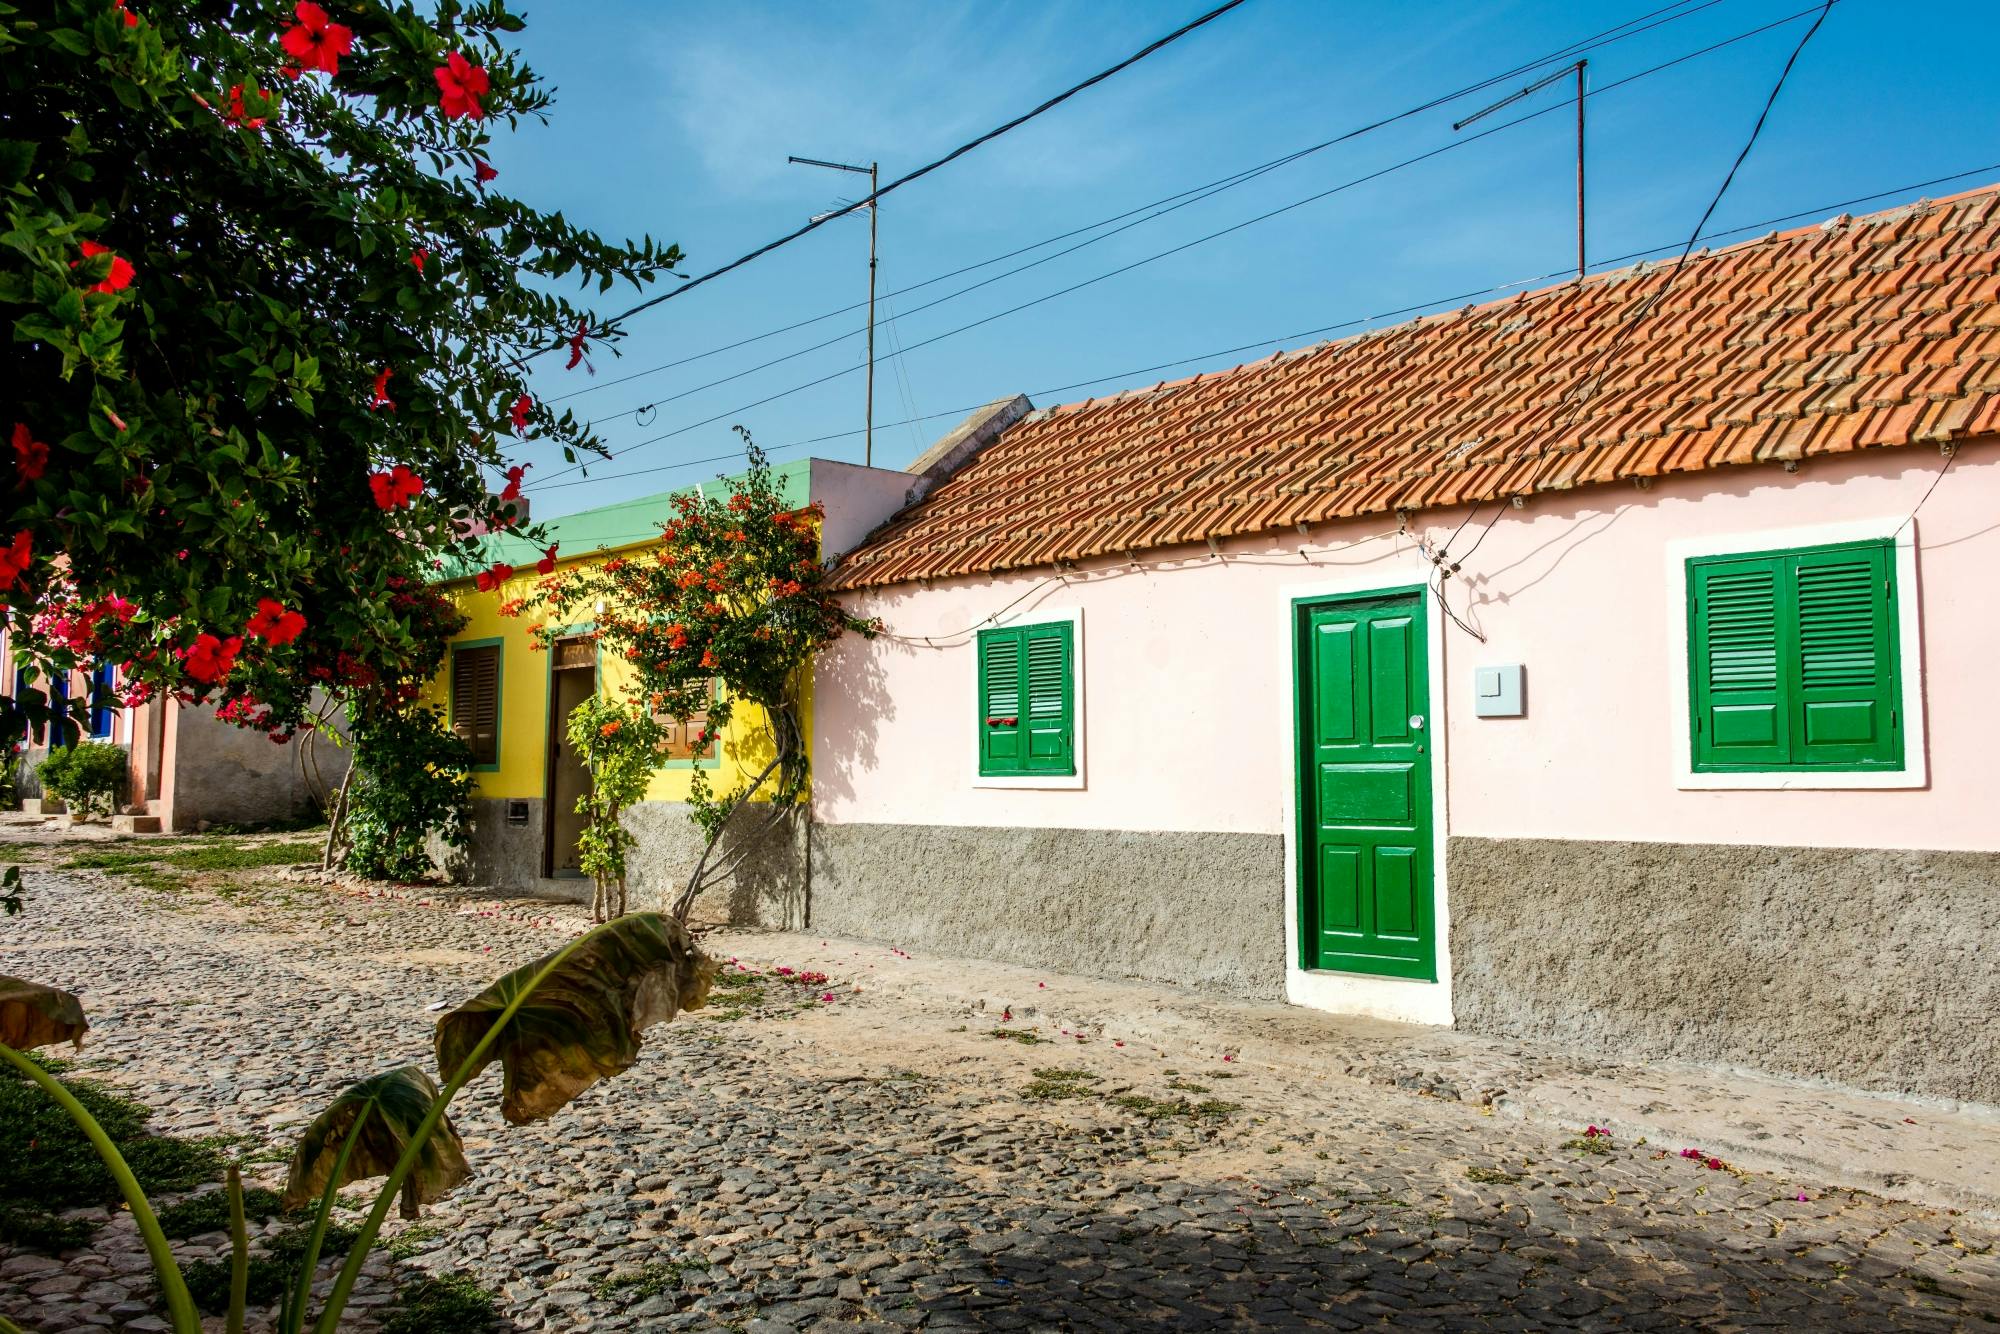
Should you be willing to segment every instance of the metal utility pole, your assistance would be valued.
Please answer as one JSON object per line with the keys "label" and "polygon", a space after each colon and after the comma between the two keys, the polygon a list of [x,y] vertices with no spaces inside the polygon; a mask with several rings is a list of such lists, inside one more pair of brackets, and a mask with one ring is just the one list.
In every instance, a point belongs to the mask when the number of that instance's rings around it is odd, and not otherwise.
{"label": "metal utility pole", "polygon": [[870,228],[866,393],[864,446],[864,466],[872,466],[872,432],[875,353],[876,297],[878,257],[878,210],[874,197],[878,190],[879,163],[872,162],[866,167],[794,156],[788,156],[789,163],[812,166],[858,174],[866,174],[870,180],[868,209]]}
{"label": "metal utility pole", "polygon": [[1585,220],[1585,108],[1587,59],[1580,60],[1476,112],[1453,125],[1454,130],[1460,130],[1494,112],[1542,89],[1573,73],[1575,80],[1576,122],[1575,162],[1576,194],[1576,266],[1578,279],[1583,279],[1586,271]]}

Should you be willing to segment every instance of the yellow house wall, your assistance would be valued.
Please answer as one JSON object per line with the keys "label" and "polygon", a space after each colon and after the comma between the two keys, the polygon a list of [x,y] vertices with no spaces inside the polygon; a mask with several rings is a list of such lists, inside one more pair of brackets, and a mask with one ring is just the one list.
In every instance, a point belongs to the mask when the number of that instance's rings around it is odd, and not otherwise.
{"label": "yellow house wall", "polygon": [[[445,588],[469,623],[450,641],[454,647],[496,641],[501,645],[500,684],[501,703],[497,766],[475,773],[475,796],[482,798],[545,798],[551,682],[550,655],[535,646],[528,629],[541,618],[531,613],[516,617],[501,617],[498,609],[504,602],[530,596],[539,577],[530,571],[485,594],[468,581],[456,581]],[[712,791],[722,795],[755,776],[771,758],[763,709],[741,704],[720,739],[719,758],[704,764]],[[663,761],[648,790],[647,800],[685,801],[695,767],[686,761]],[[598,690],[621,691],[637,675],[626,662],[600,654]],[[450,658],[425,691],[426,700],[450,712]],[[804,738],[812,737],[810,678],[800,717]],[[598,563],[614,552],[600,552],[562,565],[574,569]]]}

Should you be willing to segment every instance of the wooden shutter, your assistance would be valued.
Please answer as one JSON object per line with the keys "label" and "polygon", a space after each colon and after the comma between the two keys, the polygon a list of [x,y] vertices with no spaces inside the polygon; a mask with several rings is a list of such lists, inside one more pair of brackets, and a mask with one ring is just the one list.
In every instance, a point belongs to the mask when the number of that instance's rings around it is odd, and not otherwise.
{"label": "wooden shutter", "polygon": [[1803,552],[1790,558],[1798,643],[1792,711],[1794,764],[1892,768],[1901,764],[1902,751],[1895,689],[1897,670],[1890,547],[1885,543]]}
{"label": "wooden shutter", "polygon": [[496,765],[498,757],[499,699],[499,649],[496,645],[454,650],[453,657],[451,719],[453,729],[471,748],[475,765]]}
{"label": "wooden shutter", "polygon": [[1065,774],[1075,773],[1071,744],[1073,683],[1071,667],[1071,623],[1062,623],[1026,627],[1023,631],[1027,679],[1024,720],[1027,731],[1025,766],[1030,772]]}
{"label": "wooden shutter", "polygon": [[1696,770],[1742,771],[1896,768],[1902,763],[1891,545],[1881,542],[1690,562],[1693,751]]}
{"label": "wooden shutter", "polygon": [[1019,629],[982,631],[979,641],[980,774],[985,775],[1019,774],[1024,770],[1023,717],[1023,635]]}
{"label": "wooden shutter", "polygon": [[983,631],[979,640],[979,689],[980,771],[981,775],[1074,774],[1074,678],[1073,625],[1062,623]]}
{"label": "wooden shutter", "polygon": [[1756,769],[1785,766],[1789,759],[1788,719],[1780,671],[1779,597],[1783,582],[1782,558],[1758,557],[1692,563],[1691,670],[1695,767],[1738,767]]}
{"label": "wooden shutter", "polygon": [[[709,724],[710,713],[706,707],[682,720],[655,709],[653,718],[662,728],[665,740],[665,758],[678,761],[712,760],[717,754],[717,741],[713,738],[697,754],[694,744]],[[708,699],[713,702],[719,689],[719,681],[712,677],[708,683]]]}

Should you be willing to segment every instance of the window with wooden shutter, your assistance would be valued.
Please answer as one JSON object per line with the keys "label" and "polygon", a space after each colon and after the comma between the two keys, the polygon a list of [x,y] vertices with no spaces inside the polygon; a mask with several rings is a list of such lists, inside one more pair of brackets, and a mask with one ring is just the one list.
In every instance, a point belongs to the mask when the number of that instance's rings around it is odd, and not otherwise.
{"label": "window with wooden shutter", "polygon": [[[653,720],[661,726],[664,738],[664,756],[668,761],[690,762],[715,760],[718,752],[718,740],[712,736],[697,752],[697,744],[709,726],[710,711],[705,707],[682,720],[658,709],[653,710]],[[707,684],[707,695],[712,704],[719,689],[719,681],[712,677]]]}
{"label": "window with wooden shutter", "polygon": [[1689,560],[1691,718],[1693,767],[1696,772],[1900,769],[1905,759],[1898,690],[1894,551],[1889,540],[1749,555]]}
{"label": "window with wooden shutter", "polygon": [[1075,717],[1074,624],[1068,621],[981,631],[978,641],[978,698],[979,772],[981,776],[1074,776],[1077,771],[1075,757]]}
{"label": "window with wooden shutter", "polygon": [[452,661],[450,718],[453,730],[471,749],[475,767],[497,768],[500,712],[500,645],[454,647]]}

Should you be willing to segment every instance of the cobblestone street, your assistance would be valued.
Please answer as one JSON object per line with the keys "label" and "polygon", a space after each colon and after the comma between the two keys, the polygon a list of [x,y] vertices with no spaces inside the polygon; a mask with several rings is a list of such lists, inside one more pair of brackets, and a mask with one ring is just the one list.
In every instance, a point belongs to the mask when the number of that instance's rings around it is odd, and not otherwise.
{"label": "cobblestone street", "polygon": [[[705,1012],[649,1031],[641,1062],[544,1123],[516,1129],[499,1120],[497,1068],[455,1104],[475,1177],[417,1225],[395,1222],[363,1285],[360,1324],[420,1272],[469,1269],[519,1329],[1024,1329],[1751,1329],[2000,1331],[2000,1264],[1993,1229],[1959,1214],[1683,1159],[1680,1145],[1609,1141],[1491,1115],[1491,1109],[1337,1076],[1319,1079],[1105,1034],[1029,1028],[1025,1017],[931,1009],[873,987],[861,953],[849,973],[806,983],[774,971],[796,959],[743,957]],[[279,1186],[288,1134],[349,1080],[407,1060],[428,1064],[434,1014],[577,929],[572,910],[451,898],[374,899],[270,875],[157,891],[97,870],[30,870],[28,913],[0,924],[0,970],[79,991],[93,1027],[76,1069],[153,1106],[158,1131],[251,1136],[254,1180]],[[35,1331],[160,1327],[130,1224],[114,1219],[86,1251],[0,1259],[0,1311]],[[220,1252],[213,1234],[183,1245],[188,1255]]]}

